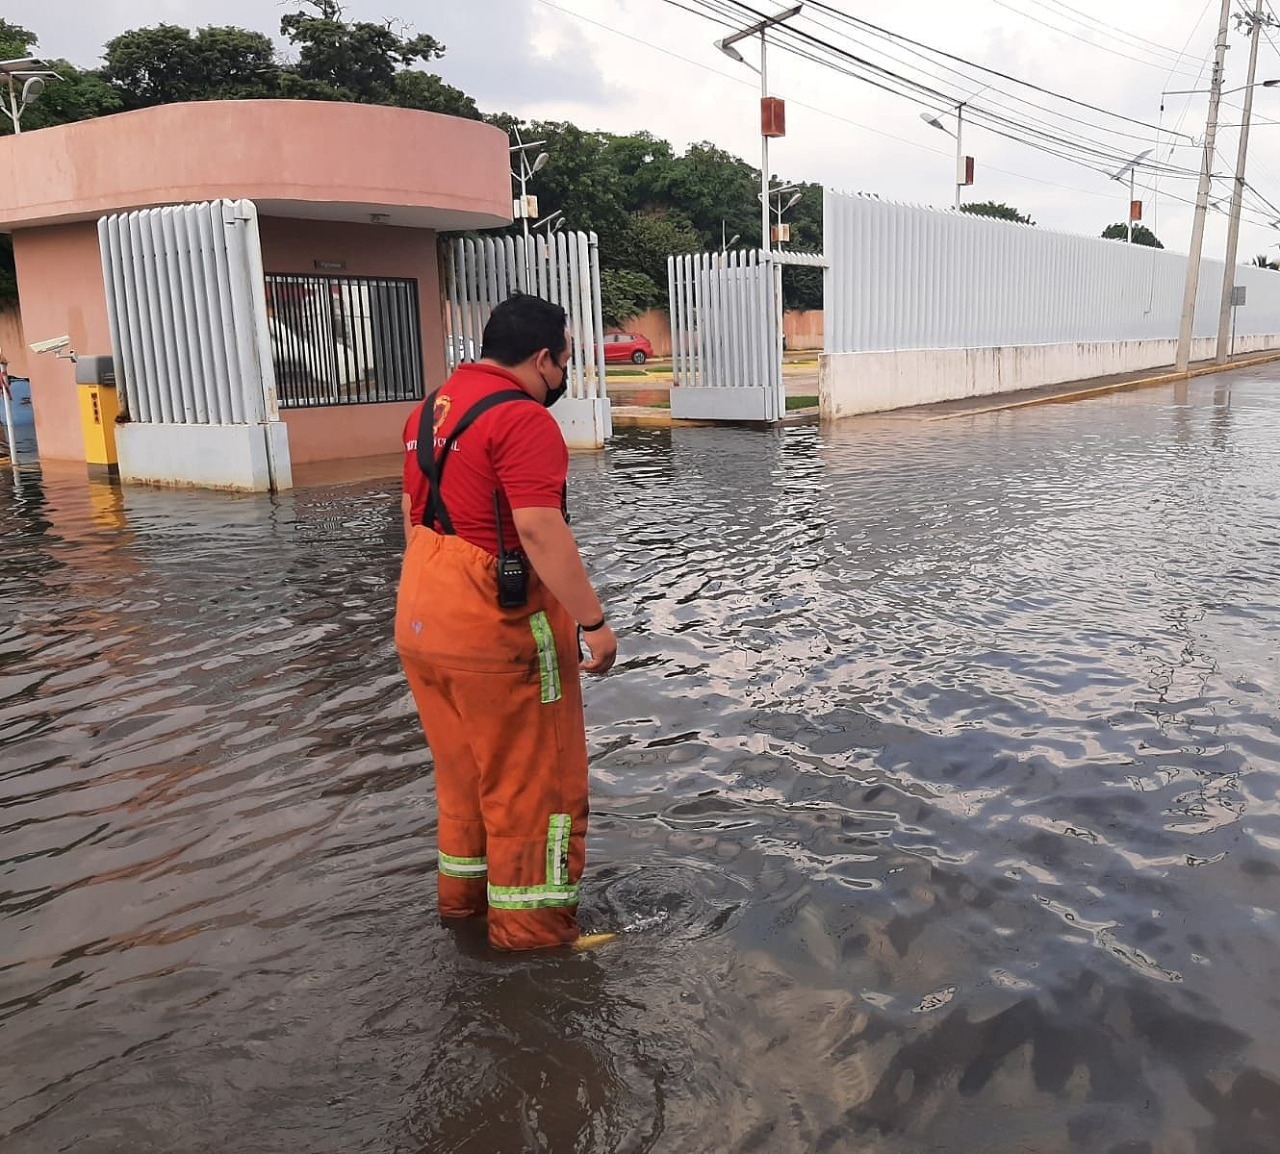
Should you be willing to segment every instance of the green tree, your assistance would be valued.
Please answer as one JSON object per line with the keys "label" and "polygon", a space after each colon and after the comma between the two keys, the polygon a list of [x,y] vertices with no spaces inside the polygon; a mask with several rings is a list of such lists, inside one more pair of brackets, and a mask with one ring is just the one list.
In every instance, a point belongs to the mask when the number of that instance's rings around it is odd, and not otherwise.
{"label": "green tree", "polygon": [[299,50],[298,62],[292,70],[293,90],[301,94],[324,92],[327,98],[369,103],[395,104],[396,76],[400,68],[442,57],[445,50],[442,44],[429,35],[402,36],[389,24],[343,20],[343,10],[336,0],[303,0],[304,9],[281,18],[281,33]]}
{"label": "green tree", "polygon": [[405,69],[395,75],[393,103],[400,107],[432,112],[475,120],[483,119],[474,99],[461,90],[446,83],[438,76],[417,70]]}
{"label": "green tree", "polygon": [[281,92],[281,72],[271,40],[265,35],[233,27],[207,27],[194,32],[184,27],[164,24],[125,32],[108,42],[104,52],[105,64],[100,76],[114,89],[126,109],[199,100],[259,98],[277,95]]}
{"label": "green tree", "polygon": [[602,314],[605,324],[614,327],[621,327],[634,318],[660,303],[651,279],[645,274],[626,269],[601,269],[601,292]]}
{"label": "green tree", "polygon": [[696,143],[673,162],[662,188],[667,207],[676,208],[685,215],[702,238],[703,246],[719,248],[723,221],[729,235],[738,234],[744,246],[755,247],[761,243],[761,210],[758,195],[760,184],[759,172],[744,161],[709,143]]}
{"label": "green tree", "polygon": [[968,203],[961,205],[959,212],[980,216],[1010,221],[1034,226],[1035,222],[1031,217],[1020,212],[1014,208],[1005,204],[989,201],[978,203]]}
{"label": "green tree", "polygon": [[[1133,244],[1162,249],[1163,245],[1151,230],[1141,224],[1133,224]],[[1103,239],[1127,240],[1128,234],[1128,226],[1122,222],[1108,226],[1101,234]]]}
{"label": "green tree", "polygon": [[37,44],[38,38],[34,33],[23,27],[0,18],[0,59],[20,59],[27,56],[31,48]]}
{"label": "green tree", "polygon": [[649,286],[647,295],[651,307],[656,304],[666,305],[668,297],[668,260],[671,255],[696,252],[702,248],[701,238],[686,222],[676,215],[667,213],[635,213],[628,219],[625,228],[601,240],[601,266],[630,272],[645,278]]}
{"label": "green tree", "polygon": [[1266,253],[1255,256],[1251,262],[1252,266],[1275,271],[1280,271],[1280,262],[1274,261],[1268,258]]}
{"label": "green tree", "polygon": [[669,142],[657,138],[647,132],[638,132],[633,134],[606,136],[603,160],[616,174],[620,194],[628,212],[660,211],[671,206],[663,190],[675,160],[675,154]]}

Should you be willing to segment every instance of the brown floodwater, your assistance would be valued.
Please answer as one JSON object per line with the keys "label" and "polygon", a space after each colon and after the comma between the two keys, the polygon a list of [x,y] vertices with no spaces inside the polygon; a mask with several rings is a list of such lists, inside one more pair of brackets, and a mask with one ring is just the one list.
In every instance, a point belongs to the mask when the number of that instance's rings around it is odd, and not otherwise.
{"label": "brown floodwater", "polygon": [[574,456],[572,504],[577,528],[623,640],[617,672],[586,687],[594,803],[582,921],[621,936],[593,952],[499,957],[473,931],[444,929],[434,915],[433,776],[390,639],[400,534],[395,480],[307,487],[274,499],[90,486],[72,469],[5,477],[0,492],[0,1143],[3,1154],[597,1152],[1252,1154],[1280,1150],[1280,378],[1252,369],[1174,389],[937,422],[887,418],[830,428],[623,430],[605,453]]}

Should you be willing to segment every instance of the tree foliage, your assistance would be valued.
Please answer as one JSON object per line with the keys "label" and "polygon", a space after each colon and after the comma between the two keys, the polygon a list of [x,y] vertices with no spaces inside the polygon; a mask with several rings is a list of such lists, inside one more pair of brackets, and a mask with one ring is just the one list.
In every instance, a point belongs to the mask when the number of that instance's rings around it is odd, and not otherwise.
{"label": "tree foliage", "polygon": [[428,62],[444,55],[444,45],[429,35],[402,36],[391,24],[344,20],[342,7],[334,0],[303,0],[303,10],[282,17],[280,31],[300,53],[291,73],[292,87],[297,95],[323,91],[325,98],[368,103],[395,104],[398,73],[419,61]]}
{"label": "tree foliage", "polygon": [[0,18],[0,59],[20,59],[26,57],[30,49],[39,42],[37,36],[28,29]]}
{"label": "tree foliage", "polygon": [[1029,216],[1006,204],[989,201],[977,203],[968,203],[960,205],[960,212],[978,216],[1004,220],[1030,225],[1035,225],[1035,221]]}
{"label": "tree foliage", "polygon": [[[1161,249],[1165,247],[1152,231],[1142,224],[1134,224],[1132,244]],[[1126,241],[1128,237],[1128,225],[1124,223],[1118,223],[1107,226],[1101,234],[1102,238]]]}
{"label": "tree foliage", "polygon": [[1275,271],[1280,271],[1280,262],[1269,259],[1265,253],[1256,255],[1251,262],[1252,266]]}
{"label": "tree foliage", "polygon": [[446,83],[441,77],[418,70],[405,69],[396,74],[394,98],[392,103],[400,107],[476,120],[483,118],[474,100],[461,90]]}
{"label": "tree foliage", "polygon": [[605,268],[601,272],[601,295],[603,320],[607,326],[623,327],[628,321],[660,303],[651,278],[645,274],[633,270]]}
{"label": "tree foliage", "polygon": [[106,44],[101,78],[115,91],[125,109],[201,100],[261,98],[281,94],[281,70],[275,60],[274,46],[266,35],[233,27],[206,27],[194,32],[184,27],[166,24],[123,33]]}

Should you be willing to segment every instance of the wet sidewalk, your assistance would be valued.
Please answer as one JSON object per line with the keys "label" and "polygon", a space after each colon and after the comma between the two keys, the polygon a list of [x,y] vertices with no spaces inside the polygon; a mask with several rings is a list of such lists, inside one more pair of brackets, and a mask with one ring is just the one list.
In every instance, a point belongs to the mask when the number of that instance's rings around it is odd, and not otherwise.
{"label": "wet sidewalk", "polygon": [[[1193,362],[1188,373],[1179,373],[1169,366],[1053,384],[1011,393],[990,394],[841,418],[847,420],[862,418],[909,420],[940,420],[1052,403],[1065,403],[1118,392],[1158,386],[1229,369],[1280,361],[1280,350],[1239,354],[1221,366],[1210,360]],[[609,387],[614,425],[695,425],[709,422],[679,420],[670,415],[671,382],[648,381],[636,386],[610,380]],[[791,403],[785,423],[801,423],[818,419],[818,367],[811,363],[785,367],[786,395]],[[793,405],[795,400],[814,398],[812,405]]]}

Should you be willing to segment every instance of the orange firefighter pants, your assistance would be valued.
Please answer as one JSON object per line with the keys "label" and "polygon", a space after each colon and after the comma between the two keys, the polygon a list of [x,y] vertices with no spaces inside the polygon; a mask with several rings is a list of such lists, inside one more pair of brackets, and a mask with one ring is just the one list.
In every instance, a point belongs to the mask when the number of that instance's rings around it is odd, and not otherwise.
{"label": "orange firefighter pants", "polygon": [[438,900],[443,917],[488,916],[489,941],[499,949],[530,949],[572,942],[578,935],[576,911],[585,855],[588,771],[576,623],[531,573],[527,606],[512,611],[497,607],[494,558],[466,541],[415,526],[403,560],[395,629],[396,646],[434,759],[438,809]]}

